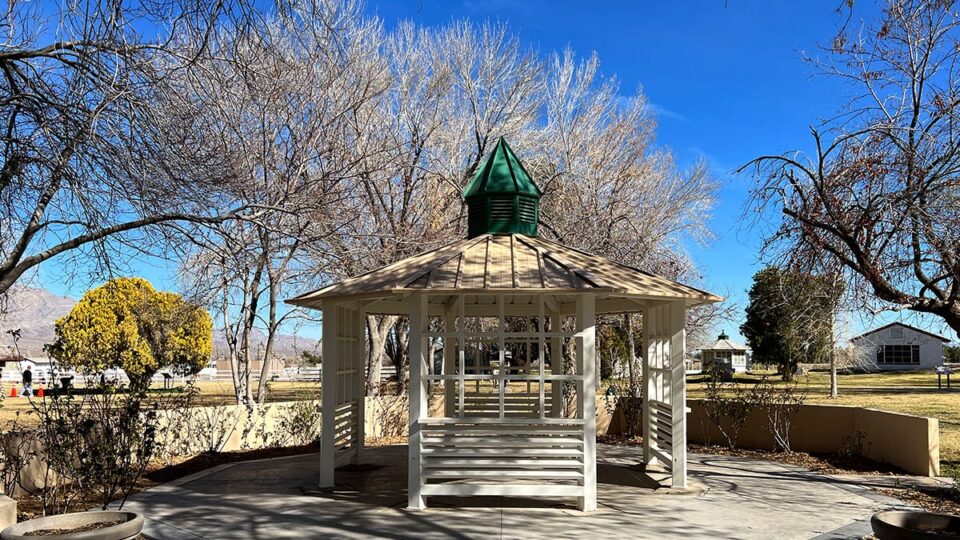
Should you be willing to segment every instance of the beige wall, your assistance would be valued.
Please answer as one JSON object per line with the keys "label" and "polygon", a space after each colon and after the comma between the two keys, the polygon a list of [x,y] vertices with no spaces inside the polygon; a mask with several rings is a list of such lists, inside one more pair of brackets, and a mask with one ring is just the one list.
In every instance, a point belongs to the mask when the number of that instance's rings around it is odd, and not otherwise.
{"label": "beige wall", "polygon": [[[861,434],[862,454],[868,459],[892,465],[912,474],[927,476],[939,476],[939,422],[935,419],[850,406],[809,404],[803,406],[792,424],[791,445],[795,450],[809,452],[835,453],[856,447],[857,433]],[[367,398],[365,425],[365,432],[368,438],[403,436],[407,434],[407,403],[404,397]],[[707,420],[701,400],[688,400],[688,442],[704,444],[723,444],[724,440],[718,429]],[[774,449],[775,444],[762,411],[754,410],[740,434],[738,445],[745,448]],[[611,405],[600,395],[597,399],[597,435],[614,434],[622,430],[622,418],[617,414],[611,414]],[[268,414],[264,423],[269,427],[266,432],[275,432],[276,418],[291,417],[289,410],[293,403],[276,404],[278,409]],[[443,396],[431,396],[429,404],[430,416],[442,416]],[[231,443],[226,447],[233,449],[238,443]]]}
{"label": "beige wall", "polygon": [[[298,401],[266,404],[253,410],[238,405],[224,406],[196,407],[185,410],[159,411],[156,459],[171,463],[178,457],[195,455],[208,451],[226,452],[306,444],[320,437],[320,401]],[[48,476],[43,446],[35,438],[22,443],[16,438],[8,436],[3,442],[9,452],[17,452],[24,456],[20,470],[19,487],[11,495],[20,495],[43,487],[45,480],[52,481],[56,476]]]}
{"label": "beige wall", "polygon": [[[790,437],[791,448],[798,451],[821,453],[834,453],[857,448],[857,435],[860,434],[860,450],[865,458],[892,465],[912,474],[924,476],[939,476],[939,422],[935,419],[850,406],[808,404],[803,406],[793,421]],[[688,400],[688,442],[702,444],[726,444],[726,440],[720,431],[707,417],[702,400]],[[774,449],[776,446],[763,411],[754,409],[750,414],[737,439],[737,447],[756,449]],[[618,410],[608,431],[601,432],[598,421],[598,433],[619,434],[622,429],[622,420]],[[598,414],[610,414],[601,410],[598,406]]]}
{"label": "beige wall", "polygon": [[[939,423],[934,419],[849,406],[804,405],[793,424],[790,443],[795,450],[811,452],[837,453],[846,445],[852,445],[858,432],[862,434],[863,456],[876,461],[893,465],[913,474],[925,476],[939,476]],[[206,451],[234,451],[303,444],[320,435],[320,401],[271,403],[251,411],[242,406],[198,407],[185,412],[173,413],[162,419],[159,442],[161,458],[196,454]],[[365,432],[368,439],[399,437],[407,435],[407,402],[406,397],[366,398]],[[707,420],[701,400],[689,400],[688,439],[690,443],[725,444],[724,436]],[[739,436],[738,446],[744,448],[773,449],[774,443],[762,411],[753,411]],[[622,412],[613,410],[605,398],[601,396],[597,400],[597,435],[622,433]],[[44,467],[35,457],[27,462],[22,470],[22,484],[29,488],[41,487]],[[429,406],[432,416],[442,416],[443,396],[431,396]]]}

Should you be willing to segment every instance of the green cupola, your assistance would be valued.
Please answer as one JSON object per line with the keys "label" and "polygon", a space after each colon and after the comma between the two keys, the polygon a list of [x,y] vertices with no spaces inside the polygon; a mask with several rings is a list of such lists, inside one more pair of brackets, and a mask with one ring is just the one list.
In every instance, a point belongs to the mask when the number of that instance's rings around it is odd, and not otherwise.
{"label": "green cupola", "polygon": [[484,234],[523,234],[529,236],[537,236],[537,228],[539,213],[539,200],[542,194],[504,139],[500,138],[496,146],[491,154],[464,191],[464,198],[468,206],[468,236],[472,238]]}

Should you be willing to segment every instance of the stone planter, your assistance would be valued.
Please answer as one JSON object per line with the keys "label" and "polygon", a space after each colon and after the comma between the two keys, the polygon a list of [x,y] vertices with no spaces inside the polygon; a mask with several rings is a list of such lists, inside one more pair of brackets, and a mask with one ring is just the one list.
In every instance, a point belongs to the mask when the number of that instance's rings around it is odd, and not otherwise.
{"label": "stone planter", "polygon": [[888,511],[875,514],[871,519],[871,526],[878,540],[919,540],[953,538],[960,538],[960,516],[937,514],[919,511]]}
{"label": "stone planter", "polygon": [[[6,528],[0,534],[0,539],[5,540],[126,540],[134,538],[139,535],[144,523],[144,516],[135,512],[117,511],[92,511],[49,516],[25,521]],[[94,523],[122,522],[115,525],[92,530],[84,530],[77,532],[68,532],[77,529],[82,529]],[[34,531],[52,530],[50,529],[67,531],[62,533],[42,536],[33,534]]]}

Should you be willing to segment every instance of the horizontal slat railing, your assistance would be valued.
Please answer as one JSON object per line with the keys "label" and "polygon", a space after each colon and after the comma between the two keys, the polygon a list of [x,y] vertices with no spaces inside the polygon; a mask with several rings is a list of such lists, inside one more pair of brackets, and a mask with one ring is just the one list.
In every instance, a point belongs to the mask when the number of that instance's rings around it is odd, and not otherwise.
{"label": "horizontal slat railing", "polygon": [[479,495],[573,497],[583,496],[583,420],[561,419],[476,418],[462,419],[440,418],[421,421],[423,495]]}

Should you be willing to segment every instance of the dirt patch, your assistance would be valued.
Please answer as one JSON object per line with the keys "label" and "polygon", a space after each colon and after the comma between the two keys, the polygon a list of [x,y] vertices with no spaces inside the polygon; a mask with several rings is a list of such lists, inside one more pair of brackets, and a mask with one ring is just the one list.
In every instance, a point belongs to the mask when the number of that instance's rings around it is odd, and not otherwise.
{"label": "dirt patch", "polygon": [[191,457],[180,463],[174,465],[159,467],[150,467],[143,477],[147,484],[140,491],[149,487],[165,483],[223,464],[245,461],[291,456],[319,452],[320,448],[318,444],[306,444],[308,445],[260,449],[256,450],[232,452],[207,452]]}
{"label": "dirt patch", "polygon": [[[814,454],[803,452],[779,452],[763,450],[755,450],[691,444],[687,446],[689,452],[742,457],[750,459],[770,461],[802,467],[821,474],[900,475],[905,473],[898,468],[857,456],[843,456],[836,454]],[[642,436],[627,438],[615,436],[601,436],[598,441],[608,444],[632,446],[642,446]]]}
{"label": "dirt patch", "polygon": [[[222,464],[270,458],[282,457],[320,452],[318,443],[298,446],[271,448],[239,452],[210,452],[187,458],[182,462],[171,465],[163,465],[159,463],[151,465],[135,487],[131,495],[144,491],[149,488],[175,480]],[[34,495],[27,495],[17,498],[18,522],[44,516],[39,493]],[[78,498],[77,506],[71,511],[82,511],[96,504]]]}
{"label": "dirt patch", "polygon": [[888,476],[906,474],[901,470],[890,465],[877,462],[858,456],[797,452],[782,452],[742,449],[731,449],[721,446],[690,445],[689,450],[693,452],[735,456],[758,460],[764,460],[802,467],[821,474],[834,475],[850,474]]}
{"label": "dirt patch", "polygon": [[33,536],[49,536],[69,534],[94,531],[103,529],[124,523],[123,519],[115,521],[101,522],[91,523],[80,527],[65,529],[66,528],[54,529],[41,529],[29,532],[29,534]]}
{"label": "dirt patch", "polygon": [[935,513],[960,515],[960,489],[954,488],[926,489],[912,488],[876,488],[875,491],[879,493],[905,502],[919,507],[926,511]]}

